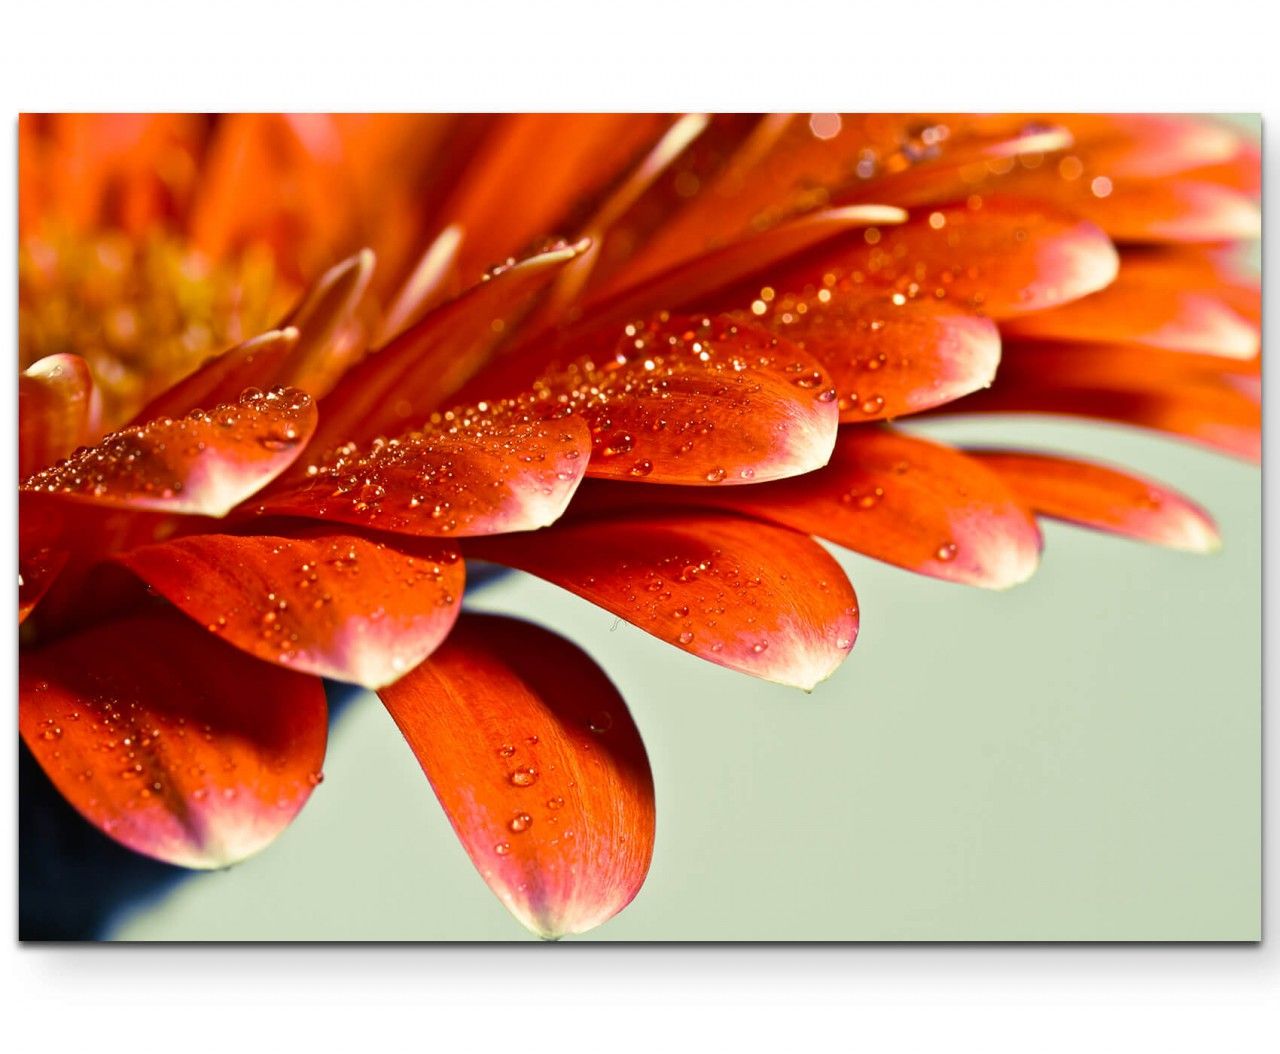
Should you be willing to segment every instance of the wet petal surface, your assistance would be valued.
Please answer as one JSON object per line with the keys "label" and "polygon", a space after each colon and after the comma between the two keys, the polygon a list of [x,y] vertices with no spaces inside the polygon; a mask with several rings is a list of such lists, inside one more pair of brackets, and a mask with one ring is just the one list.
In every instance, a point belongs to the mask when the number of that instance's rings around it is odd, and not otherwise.
{"label": "wet petal surface", "polygon": [[464,579],[464,566],[454,545],[401,539],[391,542],[312,528],[293,537],[200,535],[133,550],[117,559],[207,630],[231,644],[262,659],[300,671],[375,688],[395,680],[428,656],[448,633],[460,610]]}
{"label": "wet petal surface", "polygon": [[608,920],[631,901],[643,882],[654,847],[654,788],[643,743],[622,698],[597,665],[576,646],[539,627],[505,618],[466,615],[440,651],[380,695],[421,764],[471,860],[488,885],[523,925],[546,939],[584,932]]}
{"label": "wet petal surface", "polygon": [[1187,551],[1204,552],[1218,548],[1221,542],[1213,521],[1203,509],[1165,486],[1125,471],[1077,459],[1024,451],[972,450],[968,454],[998,474],[1017,494],[1036,513],[1108,532]]}
{"label": "wet petal surface", "polygon": [[521,540],[497,537],[469,544],[465,552],[525,570],[574,592],[663,640],[717,664],[783,684],[810,689],[832,674],[853,646],[858,630],[857,597],[840,567],[822,547],[804,534],[734,516],[688,510],[679,512],[604,517],[556,527]]}
{"label": "wet petal surface", "polygon": [[284,471],[301,452],[316,423],[316,409],[310,397],[295,389],[279,388],[265,393],[249,388],[236,403],[227,403],[209,412],[195,411],[181,419],[165,418],[112,433],[96,445],[26,479],[21,489],[103,506],[221,517]]}
{"label": "wet petal surface", "polygon": [[273,490],[255,509],[257,513],[301,516],[421,536],[457,536],[533,530],[554,522],[562,513],[586,471],[591,444],[586,424],[576,416],[546,422],[501,404],[442,417],[439,425],[389,441],[377,441],[363,448],[351,443],[308,465],[305,474]]}
{"label": "wet petal surface", "polygon": [[21,657],[19,723],[22,737],[57,788],[86,819],[113,838],[137,852],[189,868],[222,868],[260,851],[290,823],[320,780],[327,733],[326,703],[320,680],[265,665],[224,644],[170,609],[106,624]]}

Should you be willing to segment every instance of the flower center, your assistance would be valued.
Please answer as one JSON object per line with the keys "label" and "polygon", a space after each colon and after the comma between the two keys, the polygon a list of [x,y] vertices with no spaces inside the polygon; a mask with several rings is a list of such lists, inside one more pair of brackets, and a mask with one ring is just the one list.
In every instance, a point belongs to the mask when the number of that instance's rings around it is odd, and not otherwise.
{"label": "flower center", "polygon": [[78,233],[50,228],[19,246],[19,369],[51,354],[75,353],[87,360],[102,397],[104,428],[110,430],[128,421],[146,402],[211,356],[271,327],[287,307],[292,295],[265,251],[250,251],[235,260],[212,262],[192,250],[172,233],[155,232],[137,241],[116,230]]}

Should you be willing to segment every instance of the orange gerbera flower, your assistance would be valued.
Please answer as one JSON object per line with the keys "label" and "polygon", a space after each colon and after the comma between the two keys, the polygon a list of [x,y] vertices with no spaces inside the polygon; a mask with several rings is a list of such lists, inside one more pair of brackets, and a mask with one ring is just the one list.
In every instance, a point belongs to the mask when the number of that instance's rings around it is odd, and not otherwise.
{"label": "orange gerbera flower", "polygon": [[475,866],[521,922],[544,937],[586,931],[623,909],[643,883],[654,841],[653,786],[640,734],[608,677],[572,643],[526,622],[460,613],[467,557],[523,569],[572,591],[682,649],[737,671],[809,689],[834,672],[858,636],[859,605],[844,573],[814,536],[929,576],[996,589],[1025,581],[1039,560],[1038,515],[1197,551],[1217,544],[1212,520],[1187,499],[1116,468],[1015,450],[957,450],[892,428],[907,414],[1030,412],[1082,415],[1158,429],[1249,458],[1259,454],[1259,289],[1233,265],[1232,243],[1257,236],[1258,154],[1216,123],[1153,116],[800,115],[796,116],[24,117],[21,127],[21,735],[46,774],[88,821],[137,852],[192,868],[223,867],[261,849],[291,821],[320,780],[328,725],[321,677],[376,689],[415,752]]}

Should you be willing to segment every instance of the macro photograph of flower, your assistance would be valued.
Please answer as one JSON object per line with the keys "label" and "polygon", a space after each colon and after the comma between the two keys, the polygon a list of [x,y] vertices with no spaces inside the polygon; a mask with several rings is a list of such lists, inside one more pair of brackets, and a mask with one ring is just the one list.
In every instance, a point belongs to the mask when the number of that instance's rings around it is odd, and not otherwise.
{"label": "macro photograph of flower", "polygon": [[154,941],[1252,941],[1260,935],[1261,123],[1255,115],[1124,113],[23,113],[17,121],[18,932],[20,939]]}

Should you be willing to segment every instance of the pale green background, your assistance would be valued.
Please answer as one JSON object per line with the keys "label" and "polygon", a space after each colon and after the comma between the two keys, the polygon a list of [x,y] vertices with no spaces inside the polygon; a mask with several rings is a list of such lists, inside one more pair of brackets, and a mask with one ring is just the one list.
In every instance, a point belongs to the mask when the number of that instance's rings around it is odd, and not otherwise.
{"label": "pale green background", "polygon": [[[602,664],[629,701],[649,750],[659,798],[658,840],[648,881],[632,905],[588,940],[1253,940],[1260,936],[1260,475],[1255,468],[1153,435],[1088,423],[991,419],[932,423],[925,432],[957,441],[1010,442],[1076,451],[1123,464],[1171,483],[1210,507],[1221,524],[1226,547],[1210,557],[1176,553],[1048,523],[1044,564],[1031,582],[1007,593],[990,593],[924,579],[853,554],[840,555],[860,595],[864,628],[849,661],[812,695],[773,686],[698,661],[550,585],[516,574],[476,595],[474,607],[522,613],[573,638]],[[519,940],[531,939],[488,892],[455,839],[415,761],[375,697],[355,704],[335,728],[324,782],[295,824],[265,853],[228,872],[196,877],[156,906],[125,919],[115,935],[128,939]]]}

